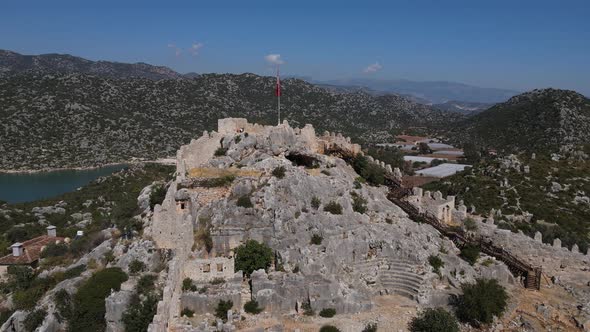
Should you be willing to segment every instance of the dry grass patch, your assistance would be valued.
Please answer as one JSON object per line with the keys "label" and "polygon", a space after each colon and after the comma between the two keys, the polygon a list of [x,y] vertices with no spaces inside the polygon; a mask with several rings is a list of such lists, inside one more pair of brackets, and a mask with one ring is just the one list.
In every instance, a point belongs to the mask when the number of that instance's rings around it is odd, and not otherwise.
{"label": "dry grass patch", "polygon": [[213,168],[194,168],[189,171],[189,177],[194,178],[217,178],[226,176],[245,177],[258,177],[263,173],[257,170],[241,169],[235,168],[230,168],[225,169]]}

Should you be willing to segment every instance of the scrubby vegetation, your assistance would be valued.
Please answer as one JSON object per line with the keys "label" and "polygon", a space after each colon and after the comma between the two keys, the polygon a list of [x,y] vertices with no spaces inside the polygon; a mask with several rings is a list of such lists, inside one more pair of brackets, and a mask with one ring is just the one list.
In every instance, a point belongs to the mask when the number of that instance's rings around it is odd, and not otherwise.
{"label": "scrubby vegetation", "polygon": [[478,228],[476,223],[474,219],[470,218],[468,218],[464,220],[463,225],[466,231],[474,231]]}
{"label": "scrubby vegetation", "polygon": [[323,207],[323,210],[332,214],[338,215],[342,214],[342,208],[340,204],[334,201],[332,201],[328,203]]}
{"label": "scrubby vegetation", "polygon": [[310,301],[305,301],[307,302],[302,303],[302,307],[303,313],[305,316],[314,316],[315,314],[315,313],[309,302]]}
{"label": "scrubby vegetation", "polygon": [[[422,188],[432,191],[440,191],[445,195],[455,195],[458,200],[463,200],[467,206],[475,205],[477,213],[487,216],[491,209],[501,210],[503,215],[523,215],[525,211],[533,215],[529,221],[525,218],[509,220],[504,217],[494,216],[499,227],[516,232],[520,230],[532,238],[538,230],[543,236],[543,242],[551,244],[555,238],[560,238],[563,245],[570,248],[576,243],[582,252],[586,252],[590,239],[590,206],[577,202],[575,198],[585,196],[579,193],[590,193],[590,161],[571,159],[555,161],[548,155],[537,153],[536,158],[532,160],[531,155],[519,154],[518,158],[523,165],[529,166],[531,172],[527,173],[510,168],[503,168],[499,159],[485,159],[470,169],[440,181],[427,184]],[[500,186],[506,181],[509,188]],[[554,182],[558,184],[554,190]]]}
{"label": "scrubby vegetation", "polygon": [[340,330],[334,326],[330,325],[324,325],[320,328],[319,332],[340,332]]}
{"label": "scrubby vegetation", "polygon": [[311,207],[315,209],[317,209],[319,208],[321,204],[321,200],[316,196],[313,196],[311,200]]}
{"label": "scrubby vegetation", "polygon": [[227,152],[228,149],[223,147],[220,147],[216,149],[214,153],[215,156],[225,156]]}
{"label": "scrubby vegetation", "polygon": [[220,300],[216,308],[215,315],[217,317],[221,319],[225,322],[227,321],[227,311],[231,309],[233,306],[233,301],[229,300],[225,301],[224,300]]}
{"label": "scrubby vegetation", "polygon": [[433,255],[429,256],[428,260],[433,269],[435,273],[440,274],[440,267],[441,269],[444,265],[444,263],[442,260],[439,256],[438,256]]}
{"label": "scrubby vegetation", "polygon": [[410,322],[409,329],[412,332],[437,332],[441,331],[450,332],[458,332],[460,331],[457,319],[450,313],[442,308],[431,309],[433,308],[428,308],[421,313]]}
{"label": "scrubby vegetation", "polygon": [[142,271],[146,268],[145,263],[136,259],[129,263],[129,273],[133,275],[134,275]]}
{"label": "scrubby vegetation", "polygon": [[191,310],[187,308],[184,308],[181,312],[181,316],[185,316],[190,318],[194,316],[194,311]]}
{"label": "scrubby vegetation", "polygon": [[197,287],[198,286],[194,285],[193,280],[189,278],[185,278],[184,280],[183,278],[182,289],[184,291],[193,291],[193,292],[197,291]]}
{"label": "scrubby vegetation", "polygon": [[460,320],[471,324],[478,327],[482,324],[488,324],[492,322],[494,316],[500,317],[505,310],[507,305],[508,295],[503,287],[494,279],[484,280],[486,279],[477,279],[474,284],[466,284],[462,286],[463,294],[458,297],[456,314]]}
{"label": "scrubby vegetation", "polygon": [[32,332],[34,331],[41,325],[47,314],[47,312],[43,309],[39,309],[33,311],[28,314],[24,322],[24,326],[26,331]]}
{"label": "scrubby vegetation", "polygon": [[[30,211],[35,207],[52,206],[60,202],[66,203],[66,214],[49,214],[45,215],[47,222],[57,227],[58,236],[69,237],[73,239],[69,246],[69,251],[65,251],[65,245],[48,245],[43,255],[42,268],[49,268],[59,265],[66,265],[88,252],[106,239],[100,232],[114,224],[125,234],[132,236],[134,231],[141,231],[142,224],[132,217],[140,213],[137,203],[137,197],[143,188],[155,181],[166,181],[173,175],[174,167],[156,164],[132,165],[131,166],[111,176],[100,178],[78,190],[47,199],[24,203],[10,204],[3,207],[10,218],[5,218],[4,214],[0,214],[0,246],[3,251],[14,242],[21,242],[46,233],[45,225],[41,225],[36,218]],[[87,225],[84,230],[85,236],[75,239],[76,231],[80,229],[72,220],[70,215],[76,213],[92,215],[92,222]]]}
{"label": "scrubby vegetation", "polygon": [[152,211],[156,204],[161,204],[163,201],[165,197],[166,193],[166,188],[163,184],[153,185],[150,195],[150,209],[151,207]]}
{"label": "scrubby vegetation", "polygon": [[321,235],[317,234],[313,234],[311,238],[311,239],[310,243],[314,245],[320,245],[322,243],[323,239],[323,237]]}
{"label": "scrubby vegetation", "polygon": [[319,316],[323,317],[328,318],[332,317],[336,315],[336,310],[332,308],[324,308],[319,312]]}
{"label": "scrubby vegetation", "polygon": [[474,265],[477,261],[479,257],[480,253],[480,251],[478,247],[474,245],[466,245],[465,247],[461,248],[460,256],[465,260],[471,265]]}
{"label": "scrubby vegetation", "polygon": [[140,332],[147,331],[148,327],[157,311],[157,304],[161,297],[160,293],[155,286],[156,275],[145,274],[139,279],[130,300],[128,308],[124,313],[122,317],[126,332]]}
{"label": "scrubby vegetation", "polygon": [[267,269],[270,265],[272,261],[273,253],[271,249],[263,243],[260,243],[254,240],[249,240],[244,244],[236,248],[235,249],[235,271],[243,270],[244,274],[249,275],[256,270],[261,269]]}
{"label": "scrubby vegetation", "polygon": [[249,195],[241,195],[237,200],[237,201],[236,205],[241,207],[248,208],[252,208],[253,206],[251,199]]}
{"label": "scrubby vegetation", "polygon": [[353,191],[352,193],[351,191],[352,203],[353,211],[363,214],[367,211],[367,201],[365,198]]}
{"label": "scrubby vegetation", "polygon": [[259,305],[257,301],[255,300],[250,300],[244,304],[244,311],[251,314],[257,314],[263,311],[263,309],[259,307]]}
{"label": "scrubby vegetation", "polygon": [[201,249],[204,248],[207,252],[211,252],[213,245],[213,240],[211,234],[211,220],[210,216],[200,216],[198,220],[198,224],[194,234],[194,239],[193,250]]}
{"label": "scrubby vegetation", "polygon": [[285,167],[283,166],[278,166],[272,171],[272,175],[277,178],[280,179],[284,178],[285,174]]}
{"label": "scrubby vegetation", "polygon": [[119,268],[106,268],[95,273],[85,282],[81,285],[74,297],[72,303],[73,307],[71,317],[69,321],[69,331],[86,331],[105,330],[106,324],[104,319],[105,311],[105,298],[110,294],[112,290],[119,291],[121,283],[127,280],[127,275]]}
{"label": "scrubby vegetation", "polygon": [[370,163],[368,159],[364,156],[359,154],[354,158],[352,159],[351,164],[355,171],[371,185],[384,185],[385,176],[385,169],[378,165],[374,163]]}

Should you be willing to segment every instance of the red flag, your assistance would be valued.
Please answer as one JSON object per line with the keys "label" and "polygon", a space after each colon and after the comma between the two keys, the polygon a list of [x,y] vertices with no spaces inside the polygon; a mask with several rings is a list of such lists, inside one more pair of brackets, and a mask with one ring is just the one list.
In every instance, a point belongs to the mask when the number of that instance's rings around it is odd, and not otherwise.
{"label": "red flag", "polygon": [[281,95],[281,91],[280,80],[279,69],[277,65],[277,81],[275,91],[275,95],[278,97],[282,96]]}

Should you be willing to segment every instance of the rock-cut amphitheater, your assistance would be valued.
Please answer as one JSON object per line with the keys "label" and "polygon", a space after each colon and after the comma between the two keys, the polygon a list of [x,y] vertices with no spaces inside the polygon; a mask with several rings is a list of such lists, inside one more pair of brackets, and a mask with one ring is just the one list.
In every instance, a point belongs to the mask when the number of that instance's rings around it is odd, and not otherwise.
{"label": "rock-cut amphitheater", "polygon": [[[338,317],[359,317],[358,321],[339,326],[344,331],[360,331],[364,325],[363,314],[375,311],[381,299],[391,298],[412,303],[415,308],[446,305],[450,296],[458,293],[460,285],[480,277],[495,278],[508,287],[523,288],[504,264],[492,259],[491,263],[472,266],[458,257],[458,248],[430,225],[413,222],[404,211],[387,198],[388,188],[371,186],[356,179],[360,176],[342,159],[327,152],[336,149],[354,154],[361,152],[360,147],[341,135],[327,132],[319,136],[311,125],[300,128],[291,128],[286,121],[276,127],[248,123],[244,118],[219,119],[217,131],[206,132],[177,151],[177,170],[162,204],[155,207],[149,226],[145,229],[144,237],[151,238],[159,249],[168,250],[174,258],[169,264],[163,296],[149,331],[189,331],[240,330],[263,331],[271,320],[277,324],[277,330],[306,331],[305,325],[291,324],[303,316],[304,307],[318,312],[326,308],[334,308]],[[274,251],[274,261],[269,270],[257,270],[248,278],[235,269],[234,249],[249,240],[256,240],[269,246]],[[452,197],[444,198],[438,193],[419,193],[413,199],[416,204],[427,204],[423,207],[437,213],[436,204],[440,205],[446,222],[460,221],[465,215],[465,208]],[[219,300],[230,300],[234,303],[225,323],[212,316]],[[250,300],[257,301],[268,319],[256,318],[243,313],[243,304]],[[430,255],[437,255],[446,263],[438,275],[427,262]],[[185,278],[190,278],[196,286],[194,291],[181,289]],[[326,206],[341,205],[341,214],[329,212]],[[193,310],[196,316],[190,319],[181,315],[183,309]],[[285,172],[283,177],[273,176],[272,171],[282,166]],[[202,234],[210,234],[212,244],[204,246]],[[390,171],[390,166],[371,159],[375,163]],[[250,200],[250,206],[237,203],[245,198]],[[355,208],[355,203],[366,206],[364,211]],[[491,236],[496,231],[486,226]],[[291,325],[281,325],[287,319]]]}

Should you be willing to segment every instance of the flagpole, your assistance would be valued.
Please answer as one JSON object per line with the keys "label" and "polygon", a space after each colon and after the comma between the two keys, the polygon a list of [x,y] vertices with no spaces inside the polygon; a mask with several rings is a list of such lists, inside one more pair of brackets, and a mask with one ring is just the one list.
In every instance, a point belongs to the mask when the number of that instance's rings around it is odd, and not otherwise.
{"label": "flagpole", "polygon": [[[278,125],[282,124],[281,123],[280,116],[280,94],[281,96],[280,90],[278,90],[279,92],[277,96],[278,98]],[[281,65],[277,64],[277,83],[280,84],[280,80],[279,67]],[[280,89],[280,86],[277,88]]]}

